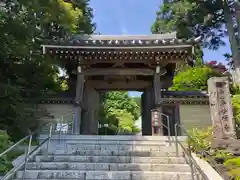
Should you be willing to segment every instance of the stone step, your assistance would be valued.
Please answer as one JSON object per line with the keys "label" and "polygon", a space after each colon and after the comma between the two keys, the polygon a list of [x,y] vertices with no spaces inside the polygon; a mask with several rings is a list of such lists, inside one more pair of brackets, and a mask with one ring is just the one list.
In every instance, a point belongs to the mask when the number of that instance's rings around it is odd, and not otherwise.
{"label": "stone step", "polygon": [[79,144],[83,145],[84,144],[89,145],[93,144],[92,145],[110,145],[137,145],[148,146],[150,145],[155,146],[164,146],[172,144],[174,145],[175,144],[174,142],[158,141],[128,141],[124,140],[120,141],[116,140],[89,140],[73,141],[69,141],[69,140],[65,142],[68,144]]}
{"label": "stone step", "polygon": [[[120,145],[114,144],[116,145],[100,144],[90,144],[92,145],[86,144],[68,144],[65,146],[66,150],[72,149],[77,150],[105,150],[116,151],[121,150],[128,151],[132,150],[130,151],[172,151],[170,152],[176,151],[176,147],[175,145],[169,146],[163,146],[155,145],[157,146],[152,145],[146,146],[148,145]],[[182,150],[182,148],[179,148],[179,150]]]}
{"label": "stone step", "polygon": [[66,162],[46,162],[38,163],[32,162],[34,163],[28,163],[27,165],[27,169],[30,170],[35,170],[39,169],[44,170],[72,170],[93,171],[160,171],[175,172],[173,171],[182,172],[190,172],[191,169],[190,169],[189,165],[185,164],[147,164],[127,163],[120,163],[122,164],[116,163],[84,163],[70,162],[72,163]]}
{"label": "stone step", "polygon": [[43,155],[38,155],[35,157],[35,161],[38,162],[75,162],[94,163],[143,163],[162,164],[182,164],[186,163],[186,160],[182,157],[152,157],[128,156],[78,156],[68,155],[70,156],[62,155],[56,155],[52,156],[52,155],[47,156]]}
{"label": "stone step", "polygon": [[[170,151],[172,150],[166,151],[134,151],[116,150],[118,151],[110,150],[84,150],[86,151],[80,150],[70,149],[66,150],[62,149],[57,149],[59,150],[49,150],[48,154],[53,155],[70,155],[89,156],[137,156],[152,157],[171,156],[177,156],[176,151]],[[184,154],[180,150],[179,155],[181,156]]]}
{"label": "stone step", "polygon": [[[27,170],[25,173],[25,179],[72,179],[93,180],[177,180],[181,179],[188,180],[192,180],[192,178],[191,173],[187,172],[156,172],[144,171],[146,172],[140,171],[133,171],[135,172],[129,171],[89,171],[67,170],[63,171],[59,170]],[[22,177],[23,173],[23,171],[18,171],[16,174],[16,178],[18,179]]]}
{"label": "stone step", "polygon": [[[175,136],[171,136],[170,138],[167,136],[146,136],[128,135],[105,135],[101,136],[97,135],[65,135],[63,134],[62,136],[56,135],[52,135],[51,139],[55,140],[59,140],[59,137],[64,140],[83,141],[123,141],[143,141],[162,142],[166,141],[165,142],[170,140],[173,141],[175,140]],[[179,141],[185,141],[187,140],[187,136],[179,136],[177,137]],[[48,137],[47,133],[46,135],[40,135],[39,137],[40,141],[41,139],[45,139]]]}

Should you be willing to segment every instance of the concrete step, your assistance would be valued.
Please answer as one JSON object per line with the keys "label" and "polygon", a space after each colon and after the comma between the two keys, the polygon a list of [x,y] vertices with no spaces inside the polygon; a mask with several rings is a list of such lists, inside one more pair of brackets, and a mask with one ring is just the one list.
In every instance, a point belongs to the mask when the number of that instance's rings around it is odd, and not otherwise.
{"label": "concrete step", "polygon": [[[63,171],[59,170],[41,170],[43,171],[35,170],[27,170],[25,173],[25,179],[73,179],[94,180],[177,180],[181,179],[188,180],[192,180],[192,178],[191,173],[185,172],[156,172],[144,171],[146,172],[140,171],[133,171],[135,172],[129,171],[89,171],[67,170]],[[18,171],[16,175],[17,179],[21,178],[23,174],[23,171]]]}
{"label": "concrete step", "polygon": [[84,163],[70,162],[72,163],[66,162],[46,162],[36,163],[32,162],[34,163],[28,163],[27,165],[27,169],[30,170],[39,170],[37,169],[46,170],[72,170],[93,171],[161,171],[174,172],[174,171],[181,172],[190,172],[191,169],[190,169],[189,165],[185,164],[147,164],[127,163],[120,163],[122,164],[116,163]]}
{"label": "concrete step", "polygon": [[[174,151],[168,150],[170,151],[133,151],[117,150],[113,151],[115,150],[84,150],[86,151],[81,150],[69,149],[67,150],[61,149],[57,150],[49,150],[49,154],[52,155],[70,155],[89,156],[139,156],[148,157],[152,157],[173,156],[171,157],[177,156],[176,152]],[[182,156],[183,154],[183,152],[179,152],[179,155]]]}
{"label": "concrete step", "polygon": [[78,156],[68,155],[70,156],[62,155],[47,155],[49,156],[42,155],[38,155],[35,157],[35,161],[38,162],[75,162],[94,163],[142,163],[161,164],[182,164],[186,163],[186,160],[182,157],[152,157],[128,156]]}

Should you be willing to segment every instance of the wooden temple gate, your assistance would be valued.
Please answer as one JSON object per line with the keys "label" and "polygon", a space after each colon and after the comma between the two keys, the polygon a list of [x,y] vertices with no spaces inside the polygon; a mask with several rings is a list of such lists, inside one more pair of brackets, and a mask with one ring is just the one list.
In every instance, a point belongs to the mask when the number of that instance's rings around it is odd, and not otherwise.
{"label": "wooden temple gate", "polygon": [[54,42],[49,45],[42,45],[43,53],[57,58],[63,62],[68,72],[76,83],[74,134],[89,134],[96,135],[98,132],[98,115],[97,111],[99,106],[100,100],[99,92],[105,91],[122,90],[127,90],[142,91],[142,135],[152,135],[151,109],[157,109],[161,112],[163,111],[161,99],[162,97],[161,88],[167,89],[171,84],[173,75],[177,67],[184,63],[193,64],[194,54],[194,43],[197,41],[193,39],[184,41],[176,38],[176,33],[169,34],[149,35],[140,36],[134,35],[121,35],[117,36],[103,35],[87,35],[76,37],[64,43],[58,42]]}

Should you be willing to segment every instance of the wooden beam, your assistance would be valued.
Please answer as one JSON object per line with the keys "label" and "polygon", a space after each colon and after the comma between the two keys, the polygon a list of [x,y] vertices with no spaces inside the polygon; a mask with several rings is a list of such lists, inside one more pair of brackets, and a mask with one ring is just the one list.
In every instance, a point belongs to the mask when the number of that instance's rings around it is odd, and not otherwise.
{"label": "wooden beam", "polygon": [[[88,64],[99,64],[110,63],[114,64],[119,62],[125,64],[133,64],[137,63],[150,64],[157,64],[157,60],[151,59],[129,59],[125,60],[115,59],[116,60],[110,59],[94,59],[90,60],[86,59],[82,59],[84,60],[81,60],[79,64],[83,65]],[[174,63],[181,62],[185,62],[185,60],[183,59],[177,58],[179,59],[167,59],[159,60],[159,63],[162,64]]]}
{"label": "wooden beam", "polygon": [[98,90],[104,90],[102,91],[109,90],[142,90],[147,87],[151,85],[151,81],[145,81],[141,80],[131,81],[125,82],[127,81],[115,81],[111,83],[107,82],[108,81],[88,80],[88,83],[92,85],[91,86]]}
{"label": "wooden beam", "polygon": [[150,76],[154,75],[154,70],[150,69],[139,69],[131,68],[133,69],[127,68],[90,68],[92,69],[87,69],[82,71],[82,74],[88,76],[105,75],[128,75],[130,76],[135,75]]}

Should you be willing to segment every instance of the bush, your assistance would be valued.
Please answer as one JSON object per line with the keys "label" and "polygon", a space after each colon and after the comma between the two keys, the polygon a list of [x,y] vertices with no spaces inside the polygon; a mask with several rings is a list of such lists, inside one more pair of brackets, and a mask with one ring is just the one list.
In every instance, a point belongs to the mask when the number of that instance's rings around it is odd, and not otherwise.
{"label": "bush", "polygon": [[211,145],[212,131],[212,127],[210,127],[206,129],[193,128],[192,130],[188,131],[188,133],[191,138],[188,139],[188,143],[190,143],[192,150],[196,152],[201,151],[199,148],[199,147],[205,151],[208,151],[210,149]]}
{"label": "bush", "polygon": [[[13,168],[12,163],[12,161],[25,152],[18,150],[12,150],[5,155],[0,158],[0,175],[2,175]],[[8,134],[4,131],[0,131],[0,153],[1,153],[8,148],[13,144],[10,140],[10,138]]]}
{"label": "bush", "polygon": [[233,112],[235,120],[236,126],[236,134],[237,138],[240,138],[240,95],[234,95],[232,98],[232,102]]}
{"label": "bush", "polygon": [[8,134],[4,131],[0,131],[0,153],[7,149],[9,146],[10,142],[10,138]]}
{"label": "bush", "polygon": [[188,132],[191,138],[188,139],[188,143],[190,143],[192,149],[191,149],[193,152],[200,153],[201,156],[207,161],[209,161],[208,156],[207,158],[204,152],[205,152],[210,156],[217,162],[222,164],[225,160],[233,156],[232,155],[232,154],[227,152],[223,150],[217,149],[211,149],[211,145],[212,133],[213,128],[211,127],[210,127],[206,129],[201,129],[195,128]]}
{"label": "bush", "polygon": [[238,157],[234,158],[232,158],[225,161],[224,163],[225,167],[229,170],[229,174],[231,177],[237,179],[235,180],[240,180],[240,158]]}
{"label": "bush", "polygon": [[189,68],[184,71],[179,72],[176,76],[175,75],[173,81],[173,85],[170,89],[170,90],[183,91],[187,91],[198,90],[203,91],[207,90],[207,83],[208,79],[212,77],[216,77],[221,76],[221,73],[219,73],[215,71],[211,68],[207,66],[201,66],[199,67]]}
{"label": "bush", "polygon": [[[9,138],[10,140],[10,138],[6,132],[4,131],[0,131],[0,153],[1,153],[8,148],[10,144],[11,144]],[[7,157],[5,156],[1,157],[0,158],[0,173],[5,172],[7,169]]]}

